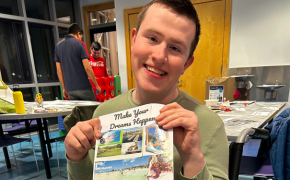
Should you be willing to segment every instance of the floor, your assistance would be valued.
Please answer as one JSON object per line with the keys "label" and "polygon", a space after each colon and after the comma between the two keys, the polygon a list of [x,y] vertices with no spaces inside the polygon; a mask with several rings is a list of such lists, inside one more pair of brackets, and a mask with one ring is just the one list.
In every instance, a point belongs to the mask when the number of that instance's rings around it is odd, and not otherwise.
{"label": "floor", "polygon": [[[8,148],[13,170],[9,170],[8,172],[4,173],[7,170],[2,148],[0,151],[0,180],[21,180],[28,179],[38,174],[36,165],[35,160],[33,154],[25,154],[20,153],[20,143],[13,146],[15,153],[18,166],[17,170],[15,164],[13,157],[13,155],[11,151],[11,147]],[[38,135],[32,132],[32,138],[36,154],[38,164],[40,172],[39,176],[32,180],[41,180],[46,179],[46,176],[42,158],[41,156],[41,152],[39,144]],[[56,156],[56,148],[55,143],[52,146],[53,157],[50,159],[50,163],[52,178],[52,180],[64,180],[64,178],[58,176],[58,170]],[[66,176],[67,172],[66,167],[65,150],[63,142],[58,142],[58,148],[60,163],[61,170],[61,174]],[[59,137],[58,125],[50,125],[51,135],[52,138]],[[24,151],[22,152],[32,153],[32,149],[28,142],[23,142],[25,143],[21,143],[21,146]],[[27,135],[23,135],[25,136],[27,137]]]}
{"label": "floor", "polygon": [[[17,170],[15,165],[12,166],[14,170],[10,170],[4,174],[3,172],[7,171],[6,165],[2,149],[0,149],[0,180],[19,180],[30,179],[38,174],[33,154],[25,154],[20,152],[20,143],[13,146],[15,153],[18,166]],[[42,180],[47,178],[45,172],[39,144],[38,135],[35,133],[31,135],[33,141],[40,173],[38,177],[33,178],[33,180]],[[52,178],[52,180],[64,180],[65,178],[58,176],[58,170],[56,156],[56,148],[55,143],[52,146],[53,157],[50,159],[50,163]],[[66,164],[65,153],[64,143],[60,141],[57,145],[59,154],[61,171],[61,175],[67,176]],[[59,133],[58,124],[53,125],[49,125],[52,138],[59,137]],[[32,153],[31,147],[27,141],[21,144],[23,152]],[[240,176],[238,180],[251,180],[254,178],[249,176]],[[11,153],[9,153],[12,164],[16,164],[13,159],[13,155],[10,147],[8,149]],[[28,135],[22,135],[24,136],[28,137]]]}

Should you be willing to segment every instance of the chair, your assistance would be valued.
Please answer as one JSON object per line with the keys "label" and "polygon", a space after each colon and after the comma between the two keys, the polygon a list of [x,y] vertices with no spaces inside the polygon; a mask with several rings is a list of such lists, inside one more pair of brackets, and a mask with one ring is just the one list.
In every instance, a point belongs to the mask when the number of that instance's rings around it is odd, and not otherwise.
{"label": "chair", "polygon": [[27,179],[30,179],[36,177],[38,177],[40,174],[38,165],[34,149],[32,139],[28,138],[17,138],[7,135],[2,135],[4,136],[0,136],[0,148],[11,146],[16,167],[17,169],[17,163],[15,155],[13,148],[13,145],[19,143],[26,141],[28,141],[32,143],[32,148],[36,164],[37,169],[38,171],[38,175],[34,176],[30,178]]}
{"label": "chair", "polygon": [[63,178],[66,178],[67,180],[67,176],[62,175],[60,169],[59,156],[58,155],[57,142],[64,141],[64,140],[66,136],[62,136],[64,137],[59,137],[51,139],[50,140],[51,142],[55,142],[56,144],[56,152],[57,156],[58,170],[58,175]]}
{"label": "chair", "polygon": [[[250,128],[242,131],[239,135],[236,141],[237,142],[231,142],[229,149],[230,154],[229,155],[229,179],[232,180],[238,180],[238,177],[241,171],[248,175],[256,175],[259,177],[266,177],[266,178],[270,177],[272,178],[274,176],[271,163],[270,163],[269,159],[254,158],[248,157],[250,158],[242,158],[243,148],[244,144],[250,140],[251,138],[260,139],[268,139],[270,134],[268,130],[264,129],[254,128]],[[243,166],[240,165],[243,164]]]}
{"label": "chair", "polygon": [[[18,135],[20,139],[20,135],[22,134],[24,134],[28,133],[30,139],[31,137],[31,136],[30,132],[35,131],[37,131],[37,121],[35,120],[28,120],[29,125],[30,129],[29,131],[26,129],[25,122],[20,122],[19,124],[15,125],[17,123],[14,123],[14,127],[12,123],[12,127],[3,129],[3,132],[7,133],[7,134],[12,136],[17,135]],[[29,153],[24,153],[20,142],[20,152],[23,154],[31,154]],[[47,119],[46,122],[47,120],[47,124],[49,123]],[[34,145],[37,146],[39,145]],[[9,122],[11,122],[10,120]],[[51,137],[51,134],[50,135]]]}

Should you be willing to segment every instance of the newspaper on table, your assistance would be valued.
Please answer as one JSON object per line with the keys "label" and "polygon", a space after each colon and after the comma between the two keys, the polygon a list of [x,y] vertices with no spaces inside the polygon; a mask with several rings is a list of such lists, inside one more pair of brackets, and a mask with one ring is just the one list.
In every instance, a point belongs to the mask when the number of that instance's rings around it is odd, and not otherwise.
{"label": "newspaper on table", "polygon": [[174,180],[173,169],[173,130],[164,130],[156,124],[155,119],[159,114],[160,109],[165,105],[159,104],[148,104],[141,106],[113,113],[99,117],[101,121],[102,129],[102,137],[96,141],[94,165],[93,178],[94,180],[101,179],[128,180],[132,179],[145,180]]}

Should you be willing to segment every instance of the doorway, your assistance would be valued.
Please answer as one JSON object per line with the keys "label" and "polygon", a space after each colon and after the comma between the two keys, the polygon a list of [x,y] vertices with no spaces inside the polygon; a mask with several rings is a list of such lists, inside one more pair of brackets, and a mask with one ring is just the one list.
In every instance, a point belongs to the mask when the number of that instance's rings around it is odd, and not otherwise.
{"label": "doorway", "polygon": [[115,15],[114,2],[106,3],[88,6],[83,7],[85,29],[86,35],[86,44],[89,54],[90,52],[90,44],[95,41],[99,42],[102,46],[101,55],[105,60],[106,62],[108,74],[111,76],[119,75],[118,60],[117,48],[116,25],[116,20]]}

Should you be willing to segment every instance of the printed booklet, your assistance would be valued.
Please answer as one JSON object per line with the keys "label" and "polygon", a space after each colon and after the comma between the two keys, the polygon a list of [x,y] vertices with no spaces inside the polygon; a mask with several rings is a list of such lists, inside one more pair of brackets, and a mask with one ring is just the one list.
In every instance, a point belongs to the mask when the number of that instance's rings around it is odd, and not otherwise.
{"label": "printed booklet", "polygon": [[165,105],[153,103],[113,113],[99,117],[101,121],[102,129],[102,137],[96,141],[93,179],[96,180],[102,179],[127,180],[134,179],[143,180],[174,180],[173,169],[173,130],[164,130],[155,123],[155,119],[159,114],[160,109]]}

